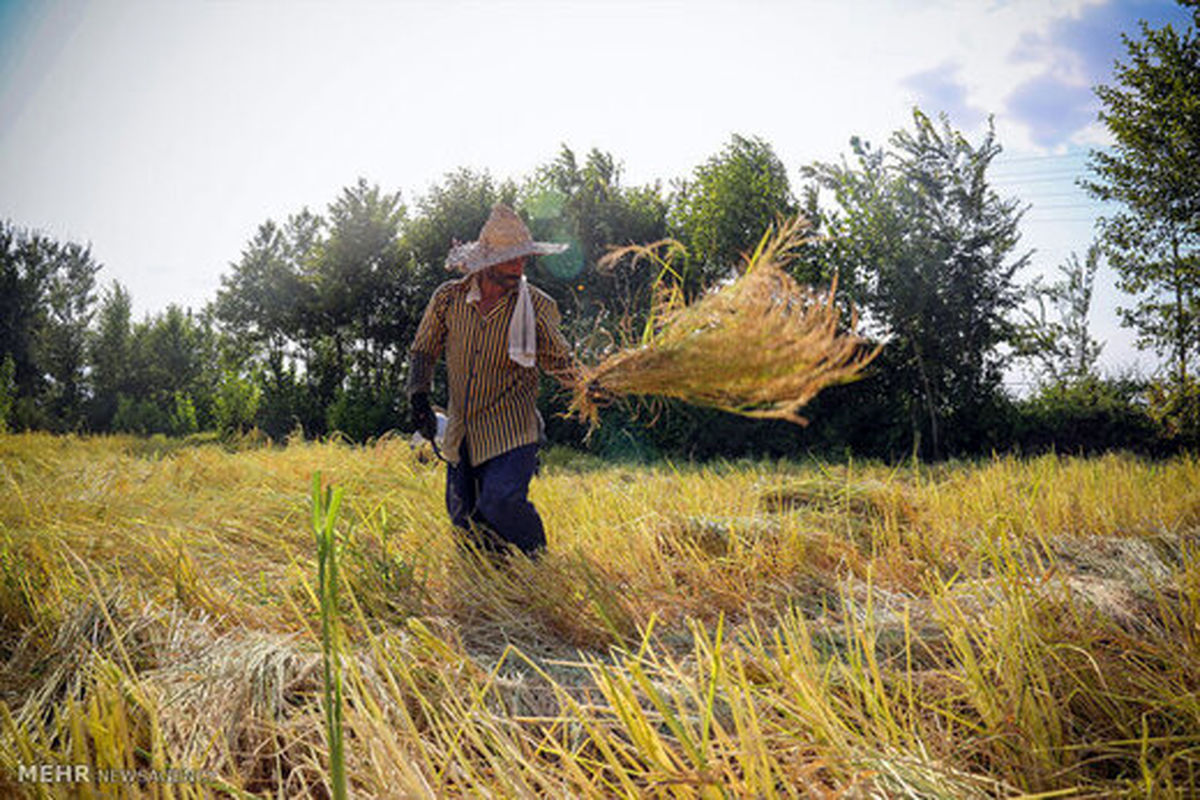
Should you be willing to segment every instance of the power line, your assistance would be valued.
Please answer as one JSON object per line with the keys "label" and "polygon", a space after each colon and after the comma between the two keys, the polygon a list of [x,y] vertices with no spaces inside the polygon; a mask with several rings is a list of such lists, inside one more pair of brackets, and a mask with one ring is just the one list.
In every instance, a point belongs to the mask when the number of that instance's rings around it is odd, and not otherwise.
{"label": "power line", "polygon": [[1084,223],[1090,223],[1096,221],[1094,217],[1086,217],[1076,218],[1061,217],[1057,218],[1045,218],[1023,219],[1021,223],[1030,225],[1047,224]]}
{"label": "power line", "polygon": [[1019,185],[1035,183],[1060,182],[1070,178],[1070,175],[1063,176],[1043,177],[1035,177],[1023,179],[1019,178],[1013,178],[1010,176],[1001,176],[992,182],[998,185]]}
{"label": "power line", "polygon": [[1084,171],[1081,167],[1069,166],[1053,166],[1042,168],[1018,167],[1010,169],[998,168],[993,171],[997,174],[1003,174],[1009,176],[1044,175],[1053,174],[1077,174]]}
{"label": "power line", "polygon": [[999,174],[1004,174],[1010,176],[1016,176],[1050,174],[1076,174],[1084,170],[1083,168],[1075,166],[1053,166],[1045,168],[1031,168],[1027,166],[1019,166],[1013,169],[1006,169],[1002,166],[999,166],[993,171]]}
{"label": "power line", "polygon": [[[1082,188],[1070,191],[1038,193],[1038,198],[1078,197],[1084,190]],[[1099,200],[1098,200],[1095,202],[1104,202]]]}
{"label": "power line", "polygon": [[1002,155],[998,156],[998,159],[1006,162],[1028,162],[1052,160],[1072,159],[1081,156],[1089,156],[1091,152],[1076,151],[1075,153],[1057,154],[1050,154],[1035,156],[1018,156],[1006,157]]}

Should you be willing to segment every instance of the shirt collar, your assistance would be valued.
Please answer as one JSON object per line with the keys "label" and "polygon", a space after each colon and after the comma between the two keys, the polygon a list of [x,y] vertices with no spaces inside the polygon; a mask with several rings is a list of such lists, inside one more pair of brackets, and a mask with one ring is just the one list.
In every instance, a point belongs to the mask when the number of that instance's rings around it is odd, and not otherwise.
{"label": "shirt collar", "polygon": [[[467,303],[478,303],[482,298],[481,289],[479,283],[480,279],[478,273],[474,273],[462,279],[467,286],[467,294],[465,299]],[[505,300],[510,296],[514,296],[519,292],[515,291],[509,291],[500,297],[501,302]]]}

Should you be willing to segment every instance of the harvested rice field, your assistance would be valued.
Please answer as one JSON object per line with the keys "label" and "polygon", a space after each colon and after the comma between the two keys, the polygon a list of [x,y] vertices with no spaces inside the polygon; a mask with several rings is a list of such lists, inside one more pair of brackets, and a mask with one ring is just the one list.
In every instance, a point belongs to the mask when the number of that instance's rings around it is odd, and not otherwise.
{"label": "harvested rice field", "polygon": [[[806,461],[631,465],[552,449],[530,491],[547,525],[550,549],[542,561],[495,565],[458,552],[442,508],[443,470],[398,437],[358,447],[335,441],[234,449],[171,440],[0,435],[0,795],[7,797],[337,797],[343,782],[350,797],[855,797],[908,798],[1195,797],[1200,790],[1200,468],[1190,456],[1154,462],[1128,456],[1011,458],[933,465]],[[340,506],[314,519],[313,475],[340,491]]]}

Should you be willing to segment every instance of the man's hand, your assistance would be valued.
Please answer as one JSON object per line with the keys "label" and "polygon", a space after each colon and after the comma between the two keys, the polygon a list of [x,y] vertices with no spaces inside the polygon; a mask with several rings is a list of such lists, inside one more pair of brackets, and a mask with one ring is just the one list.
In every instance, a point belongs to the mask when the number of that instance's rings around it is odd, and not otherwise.
{"label": "man's hand", "polygon": [[411,421],[416,431],[429,442],[434,442],[437,435],[437,418],[431,406],[428,393],[421,392],[411,395],[410,402]]}
{"label": "man's hand", "polygon": [[616,397],[614,393],[600,385],[597,381],[593,379],[587,383],[585,389],[587,400],[597,406],[606,406],[615,401]]}

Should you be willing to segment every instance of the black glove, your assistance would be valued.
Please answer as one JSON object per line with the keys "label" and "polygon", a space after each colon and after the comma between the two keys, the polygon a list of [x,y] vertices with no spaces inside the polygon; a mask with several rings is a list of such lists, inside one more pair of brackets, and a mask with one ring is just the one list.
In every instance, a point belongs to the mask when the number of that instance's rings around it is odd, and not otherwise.
{"label": "black glove", "polygon": [[437,435],[437,420],[430,403],[428,393],[420,392],[412,395],[410,399],[411,422],[416,430],[429,442],[434,442]]}

